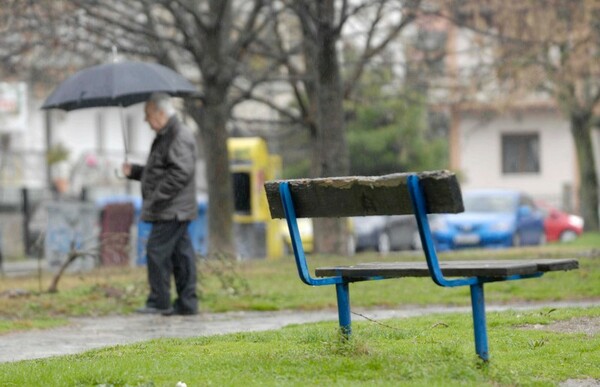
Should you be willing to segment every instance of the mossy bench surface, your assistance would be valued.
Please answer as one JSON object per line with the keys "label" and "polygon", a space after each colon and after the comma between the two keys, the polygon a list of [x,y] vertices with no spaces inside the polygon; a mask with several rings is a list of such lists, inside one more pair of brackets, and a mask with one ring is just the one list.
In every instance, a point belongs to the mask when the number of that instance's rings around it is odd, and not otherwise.
{"label": "mossy bench surface", "polygon": [[[485,260],[463,261],[440,261],[439,264],[444,276],[453,277],[470,276],[500,278],[515,275],[528,275],[541,272],[578,269],[578,262],[573,259],[537,259],[535,260]],[[324,267],[315,269],[315,274],[319,277],[340,276],[353,279],[375,277],[391,278],[408,277],[429,277],[430,273],[425,261],[416,262],[384,262],[363,263],[352,266]]]}
{"label": "mossy bench surface", "polygon": [[[399,173],[381,176],[358,176],[286,180],[289,185],[294,204],[295,213],[297,218],[362,216],[379,215],[405,215],[414,213],[408,192],[407,177],[412,174]],[[448,171],[419,172],[418,175],[427,200],[427,213],[458,213],[464,211],[460,187],[455,175]],[[266,182],[265,187],[272,218],[285,218],[279,191],[279,186],[282,181],[275,180]]]}

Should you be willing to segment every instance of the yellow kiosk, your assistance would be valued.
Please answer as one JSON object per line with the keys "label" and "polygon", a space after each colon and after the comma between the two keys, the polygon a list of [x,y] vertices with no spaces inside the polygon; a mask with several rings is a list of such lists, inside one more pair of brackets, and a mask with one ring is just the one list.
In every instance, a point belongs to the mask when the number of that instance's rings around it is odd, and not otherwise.
{"label": "yellow kiosk", "polygon": [[244,258],[277,258],[283,255],[283,244],[280,233],[280,224],[278,220],[271,220],[264,187],[264,181],[280,178],[281,169],[281,158],[277,155],[270,155],[265,140],[255,137],[247,138],[229,138],[228,143],[228,148],[230,163],[230,170],[233,178],[234,204],[235,211],[234,220],[234,229],[238,253]]}

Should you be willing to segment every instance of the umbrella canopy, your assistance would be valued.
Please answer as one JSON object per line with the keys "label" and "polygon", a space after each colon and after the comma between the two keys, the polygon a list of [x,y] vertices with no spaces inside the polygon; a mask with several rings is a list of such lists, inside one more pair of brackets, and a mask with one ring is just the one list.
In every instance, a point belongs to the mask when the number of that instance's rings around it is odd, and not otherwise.
{"label": "umbrella canopy", "polygon": [[147,100],[152,92],[162,92],[179,97],[199,96],[195,87],[181,75],[166,67],[158,64],[132,61],[125,61],[98,65],[82,70],[73,75],[60,84],[44,102],[41,109],[50,109],[55,108],[68,111],[92,107],[119,106],[124,107]]}

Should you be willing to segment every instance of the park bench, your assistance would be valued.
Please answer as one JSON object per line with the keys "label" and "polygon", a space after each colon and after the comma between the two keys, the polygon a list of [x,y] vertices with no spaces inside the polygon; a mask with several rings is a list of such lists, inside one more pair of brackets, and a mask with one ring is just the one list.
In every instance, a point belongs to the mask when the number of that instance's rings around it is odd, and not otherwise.
{"label": "park bench", "polygon": [[[335,285],[337,298],[339,325],[343,335],[349,338],[351,331],[349,284],[353,282],[406,277],[430,277],[437,285],[445,287],[470,286],[476,354],[485,361],[489,360],[488,342],[485,312],[484,283],[540,277],[546,272],[579,268],[577,260],[569,259],[439,261],[431,235],[427,214],[444,213],[458,213],[464,211],[460,186],[455,175],[444,170],[415,173],[403,173],[371,177],[340,177],[267,181],[265,187],[272,218],[286,218],[299,276],[304,283],[312,286]],[[402,215],[415,214],[425,257],[425,261],[411,262],[362,263],[357,265],[316,268],[315,277],[310,275],[297,223],[297,218],[369,216],[376,215]]]}

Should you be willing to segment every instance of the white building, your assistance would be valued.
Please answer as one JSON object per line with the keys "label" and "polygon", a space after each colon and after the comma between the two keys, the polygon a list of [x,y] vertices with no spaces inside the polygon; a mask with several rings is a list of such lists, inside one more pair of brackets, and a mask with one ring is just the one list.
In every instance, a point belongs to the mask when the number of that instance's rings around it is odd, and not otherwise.
{"label": "white building", "polygon": [[[568,122],[559,112],[548,103],[535,106],[527,106],[500,113],[482,109],[466,109],[455,112],[451,133],[451,168],[461,173],[463,188],[508,188],[519,189],[561,208],[577,211],[578,205],[577,189],[579,185],[576,153]],[[600,131],[595,131],[595,144],[596,154],[600,154]]]}

